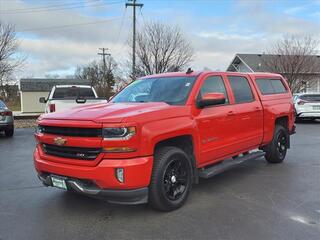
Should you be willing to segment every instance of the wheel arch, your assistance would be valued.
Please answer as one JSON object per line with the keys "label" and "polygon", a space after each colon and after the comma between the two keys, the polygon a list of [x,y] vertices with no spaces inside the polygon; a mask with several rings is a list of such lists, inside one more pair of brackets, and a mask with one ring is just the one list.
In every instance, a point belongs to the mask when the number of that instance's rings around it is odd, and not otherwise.
{"label": "wheel arch", "polygon": [[182,135],[164,139],[158,142],[154,145],[154,152],[155,152],[160,148],[168,146],[176,147],[184,151],[190,159],[193,170],[193,182],[198,183],[199,179],[198,177],[197,166],[196,155],[195,151],[194,142],[192,135],[185,134],[187,135]]}
{"label": "wheel arch", "polygon": [[289,117],[287,116],[280,116],[279,118],[278,116],[275,120],[275,125],[280,125],[287,129],[288,131],[289,129]]}

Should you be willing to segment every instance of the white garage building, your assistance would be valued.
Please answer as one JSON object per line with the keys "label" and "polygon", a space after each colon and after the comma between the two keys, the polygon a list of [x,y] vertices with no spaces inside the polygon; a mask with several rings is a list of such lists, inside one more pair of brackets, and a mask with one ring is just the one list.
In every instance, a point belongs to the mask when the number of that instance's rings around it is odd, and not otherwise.
{"label": "white garage building", "polygon": [[45,104],[39,102],[39,97],[47,97],[53,86],[58,85],[90,85],[90,83],[84,80],[76,79],[59,79],[37,78],[25,78],[20,80],[20,87],[21,109],[22,113],[44,113]]}

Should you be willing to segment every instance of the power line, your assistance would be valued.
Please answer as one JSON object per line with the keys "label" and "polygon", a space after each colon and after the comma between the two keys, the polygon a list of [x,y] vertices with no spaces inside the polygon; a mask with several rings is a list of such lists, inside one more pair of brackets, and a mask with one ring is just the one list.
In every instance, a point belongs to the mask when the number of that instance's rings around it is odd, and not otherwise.
{"label": "power line", "polygon": [[117,44],[120,38],[120,35],[123,27],[125,16],[126,18],[126,12],[127,14],[126,8],[124,12],[125,13],[123,13],[121,21],[119,30],[117,35],[116,36],[115,44]]}
{"label": "power line", "polygon": [[[81,4],[81,5],[83,4],[78,2],[75,2],[71,3],[58,4],[43,6],[26,8],[14,9],[2,10],[0,11],[1,13],[3,12],[7,13],[8,12],[14,12],[25,11],[41,9],[47,9],[59,7],[64,6],[77,5]],[[100,1],[98,0],[92,0],[95,1]]]}
{"label": "power line", "polygon": [[146,25],[146,21],[143,14],[141,8],[140,10],[140,14],[142,19],[143,25]]}
{"label": "power line", "polygon": [[127,7],[132,7],[133,9],[133,37],[132,52],[133,50],[132,57],[132,78],[135,79],[135,56],[136,38],[136,7],[138,7],[142,8],[144,4],[136,3],[136,0],[128,0],[131,2],[127,2],[125,5],[127,9]]}
{"label": "power line", "polygon": [[[78,5],[74,6],[64,7],[41,9],[36,10],[20,11],[15,12],[7,11],[0,11],[1,14],[26,14],[31,13],[46,12],[57,11],[73,9],[79,8],[83,8],[84,6],[82,5]],[[122,1],[113,1],[115,2],[101,3],[96,3],[88,5],[85,6],[93,7],[103,6],[117,4],[124,2]]]}
{"label": "power line", "polygon": [[55,26],[40,28],[27,29],[21,30],[17,30],[17,32],[24,32],[39,31],[55,29],[71,27],[76,26],[88,25],[95,24],[104,23],[113,21],[118,20],[121,18],[119,17],[115,18],[105,20],[90,22],[74,24],[63,25]]}

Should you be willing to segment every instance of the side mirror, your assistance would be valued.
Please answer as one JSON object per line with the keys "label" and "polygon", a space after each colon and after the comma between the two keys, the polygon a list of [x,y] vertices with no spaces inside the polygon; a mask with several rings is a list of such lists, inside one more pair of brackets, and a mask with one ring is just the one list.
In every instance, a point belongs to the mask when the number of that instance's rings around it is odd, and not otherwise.
{"label": "side mirror", "polygon": [[203,108],[207,106],[209,106],[223,104],[226,102],[226,98],[224,94],[222,93],[207,93],[203,95],[201,99],[197,101],[197,105],[199,108]]}
{"label": "side mirror", "polygon": [[39,100],[40,103],[46,103],[47,101],[45,97],[40,97]]}

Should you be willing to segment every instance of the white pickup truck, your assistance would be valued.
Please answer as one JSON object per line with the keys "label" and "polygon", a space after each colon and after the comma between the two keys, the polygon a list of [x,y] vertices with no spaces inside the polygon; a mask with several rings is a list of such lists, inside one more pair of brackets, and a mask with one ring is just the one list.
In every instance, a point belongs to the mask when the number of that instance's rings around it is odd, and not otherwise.
{"label": "white pickup truck", "polygon": [[45,113],[56,112],[69,109],[74,107],[79,106],[86,104],[98,103],[107,102],[107,100],[103,98],[98,98],[97,94],[93,87],[86,85],[55,85],[49,94],[47,100],[45,97],[41,97],[39,100],[40,103],[46,103],[45,109]]}

